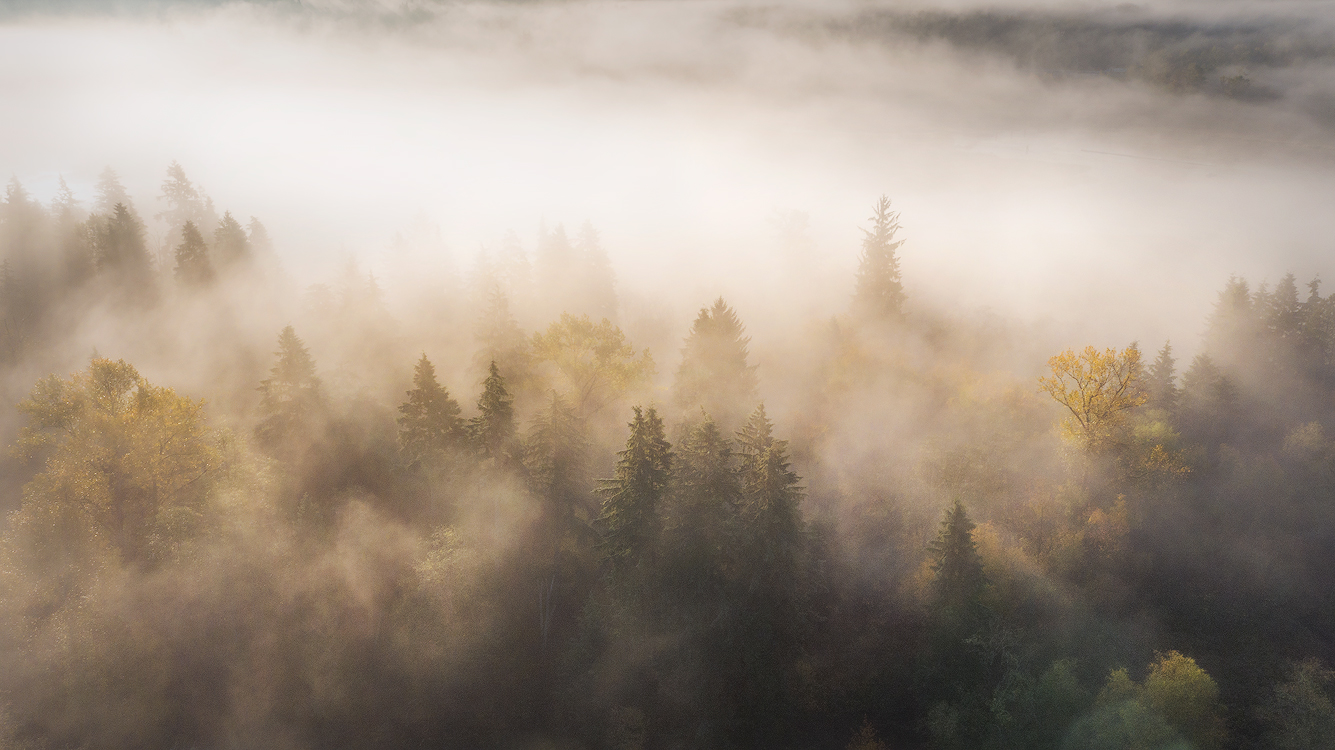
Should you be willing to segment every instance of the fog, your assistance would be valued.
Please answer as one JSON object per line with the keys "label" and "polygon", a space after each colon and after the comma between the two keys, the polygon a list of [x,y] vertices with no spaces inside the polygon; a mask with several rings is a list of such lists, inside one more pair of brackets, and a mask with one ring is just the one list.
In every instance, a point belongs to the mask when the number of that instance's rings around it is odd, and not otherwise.
{"label": "fog", "polygon": [[1335,513],[1335,298],[1318,282],[1335,274],[1335,5],[1314,2],[1032,3],[683,0],[504,2],[337,0],[242,2],[11,0],[0,16],[0,441],[0,749],[61,747],[1044,748],[1321,748],[1335,729]]}
{"label": "fog", "polygon": [[[845,296],[869,196],[889,194],[905,219],[904,268],[920,299],[987,308],[1116,341],[1138,337],[1193,342],[1201,331],[1167,322],[1198,317],[1229,273],[1260,279],[1321,273],[1332,221],[1319,206],[1330,188],[1330,21],[1323,5],[1177,6],[1166,9],[1045,8],[1013,11],[850,4],[648,3],[495,4],[122,4],[120,12],[13,10],[4,26],[4,165],[42,199],[53,193],[58,174],[85,197],[101,168],[112,164],[141,203],[155,199],[162,165],[176,159],[220,207],[264,217],[290,268],[302,279],[330,274],[347,254],[383,268],[390,237],[422,216],[435,223],[459,268],[512,229],[530,244],[539,222],[598,225],[627,290],[651,294],[665,273],[707,298],[717,290],[771,299],[768,288],[730,283],[775,250],[774,212],[804,211],[822,284],[806,285],[797,303],[810,310],[834,307]],[[1240,101],[1211,91],[1180,93],[1098,70],[1125,67],[1116,44],[1174,49],[1221,26],[1241,28],[1222,43],[1278,49],[1285,59],[1240,65],[1268,94]],[[1111,40],[1112,55],[1043,43],[1056,19]],[[988,30],[987,21],[1007,16],[1027,29]]]}

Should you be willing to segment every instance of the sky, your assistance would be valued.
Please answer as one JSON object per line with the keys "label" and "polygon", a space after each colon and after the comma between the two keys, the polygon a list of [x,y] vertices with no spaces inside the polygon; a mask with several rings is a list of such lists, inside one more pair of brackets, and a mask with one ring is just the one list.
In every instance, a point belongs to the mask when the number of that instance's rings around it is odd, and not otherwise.
{"label": "sky", "polygon": [[[222,210],[264,221],[294,276],[314,283],[351,258],[394,278],[393,236],[426,226],[441,232],[430,263],[466,272],[478,253],[514,230],[531,253],[539,227],[590,221],[601,231],[625,295],[691,310],[726,293],[758,333],[796,314],[826,318],[845,309],[866,221],[877,196],[887,194],[900,214],[905,287],[919,309],[993,313],[1055,331],[1073,345],[1173,341],[1181,352],[1195,349],[1215,295],[1232,273],[1272,284],[1286,273],[1334,278],[1335,86],[1331,3],[1191,3],[1153,6],[751,2],[705,0],[511,3],[325,2],[301,3],[15,3],[0,15],[0,167],[45,201],[62,176],[86,203],[103,167],[117,169],[146,217],[154,214],[166,165],[176,159]],[[1205,47],[1226,52],[1196,91],[1155,84],[1137,72]],[[1252,82],[1247,96],[1225,96],[1217,79],[1240,75]]]}

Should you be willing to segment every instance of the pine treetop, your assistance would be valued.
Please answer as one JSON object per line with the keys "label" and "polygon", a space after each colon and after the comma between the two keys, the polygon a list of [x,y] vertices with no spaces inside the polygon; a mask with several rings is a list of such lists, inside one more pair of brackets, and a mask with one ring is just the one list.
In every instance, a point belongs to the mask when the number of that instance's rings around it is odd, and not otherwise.
{"label": "pine treetop", "polygon": [[424,352],[414,367],[413,389],[407,392],[407,400],[398,407],[401,416],[396,420],[400,427],[399,436],[401,448],[411,461],[420,461],[447,453],[462,443],[465,432],[460,406],[437,380],[434,367]]}
{"label": "pine treetop", "polygon": [[646,411],[635,405],[625,450],[619,451],[614,479],[602,480],[598,493],[604,498],[598,523],[603,533],[602,547],[604,554],[616,565],[623,565],[648,553],[658,530],[661,505],[670,476],[673,457],[670,444],[666,440],[662,421],[653,407]]}
{"label": "pine treetop", "polygon": [[492,361],[489,368],[489,376],[484,380],[483,391],[478,402],[478,415],[471,420],[469,426],[472,435],[484,457],[499,460],[510,459],[517,437],[517,429],[513,409],[513,399],[506,387],[496,362]]}
{"label": "pine treetop", "polygon": [[878,201],[871,216],[872,228],[863,232],[862,252],[857,273],[853,305],[854,314],[868,322],[891,322],[902,318],[905,299],[901,278],[900,264],[896,251],[904,242],[893,238],[899,228],[899,214],[890,210],[891,200],[883,194]]}

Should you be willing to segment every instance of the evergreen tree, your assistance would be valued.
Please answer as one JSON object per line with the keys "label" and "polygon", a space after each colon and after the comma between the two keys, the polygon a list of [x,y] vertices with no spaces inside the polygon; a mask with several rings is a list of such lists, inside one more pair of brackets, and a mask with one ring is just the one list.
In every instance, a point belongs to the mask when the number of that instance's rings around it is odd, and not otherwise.
{"label": "evergreen tree", "polygon": [[454,453],[465,443],[466,432],[459,405],[437,380],[434,367],[424,353],[415,366],[413,382],[414,388],[407,392],[408,399],[397,408],[401,415],[398,419],[400,447],[405,457],[412,463],[426,463]]}
{"label": "evergreen tree", "polygon": [[167,208],[155,216],[168,226],[172,242],[178,236],[186,222],[205,227],[216,225],[219,221],[210,199],[199,191],[186,176],[180,164],[173,160],[167,170],[167,176],[162,185],[162,195],[158,197],[167,204]]}
{"label": "evergreen tree", "polygon": [[744,335],[744,327],[735,311],[720,297],[708,308],[701,309],[686,340],[681,364],[678,369],[674,385],[674,401],[685,412],[701,409],[717,418],[727,427],[734,427],[757,394],[758,381],[754,366],[748,364],[748,346],[750,339]]}
{"label": "evergreen tree", "polygon": [[486,305],[478,319],[475,331],[475,340],[478,347],[473,359],[479,368],[493,364],[510,374],[510,380],[522,393],[526,375],[530,369],[532,359],[528,337],[523,333],[511,312],[508,296],[498,284],[491,284],[487,291]]}
{"label": "evergreen tree", "polygon": [[189,285],[203,285],[213,280],[213,271],[209,259],[208,248],[201,234],[193,222],[187,220],[181,230],[182,242],[175,250],[176,263],[175,274],[177,279]]}
{"label": "evergreen tree", "polygon": [[741,653],[744,674],[741,695],[742,732],[753,742],[783,725],[794,661],[803,653],[809,620],[806,572],[806,532],[799,508],[801,496],[797,475],[790,469],[786,441],[775,439],[762,403],[738,434],[741,494],[737,600],[742,618],[732,646]]}
{"label": "evergreen tree", "polygon": [[130,301],[142,305],[151,303],[156,295],[151,261],[144,241],[142,224],[126,205],[118,203],[114,207],[111,217],[98,221],[94,231],[94,255],[98,269],[106,273],[119,288],[121,295]]}
{"label": "evergreen tree", "polygon": [[620,451],[614,478],[602,481],[599,492],[603,500],[598,524],[602,534],[601,550],[616,574],[627,571],[651,554],[657,541],[663,500],[670,474],[672,462],[671,446],[665,438],[662,421],[652,407],[645,411],[636,405],[625,450]]}
{"label": "evergreen tree", "polygon": [[905,296],[902,285],[899,261],[896,251],[904,241],[893,239],[899,227],[899,214],[890,210],[891,202],[887,196],[881,196],[874,209],[871,230],[865,230],[853,301],[853,313],[861,320],[873,323],[895,322],[902,319]]}
{"label": "evergreen tree", "polygon": [[252,216],[247,227],[247,239],[250,247],[261,257],[270,255],[272,252],[272,242],[265,226],[256,218]]}
{"label": "evergreen tree", "polygon": [[72,225],[76,223],[80,204],[67,184],[62,175],[58,179],[58,189],[52,200],[51,213],[61,225]]}
{"label": "evergreen tree", "polygon": [[100,175],[94,189],[96,198],[93,208],[94,213],[105,215],[112,215],[116,210],[116,206],[121,205],[137,220],[139,220],[131,199],[125,188],[121,183],[118,174],[110,167],[106,167]]}
{"label": "evergreen tree", "polygon": [[490,365],[488,377],[484,381],[482,393],[478,403],[478,415],[470,421],[469,428],[474,444],[483,457],[497,464],[509,464],[516,458],[517,430],[511,396],[494,360]]}
{"label": "evergreen tree", "polygon": [[310,426],[322,405],[320,381],[315,374],[315,366],[309,352],[292,327],[287,325],[281,332],[278,341],[277,360],[268,379],[263,380],[258,388],[262,395],[260,409],[261,420],[255,429],[256,438],[261,446],[273,454],[290,455],[294,447],[291,442]]}
{"label": "evergreen tree", "polygon": [[214,233],[214,255],[220,268],[224,269],[243,264],[249,261],[251,252],[250,241],[245,231],[236,219],[229,212],[225,212],[223,217]]}
{"label": "evergreen tree", "polygon": [[1175,363],[1170,342],[1166,342],[1155,361],[1148,370],[1145,386],[1145,391],[1148,398],[1147,402],[1149,406],[1171,412],[1176,408],[1178,399],[1178,389],[1176,384]]}
{"label": "evergreen tree", "polygon": [[552,391],[551,401],[534,422],[527,446],[528,469],[535,492],[542,501],[542,518],[548,542],[555,543],[573,529],[577,514],[583,514],[591,486],[588,449],[583,422],[559,392]]}
{"label": "evergreen tree", "polygon": [[982,596],[988,584],[972,533],[976,527],[958,498],[946,512],[939,529],[937,537],[928,547],[932,560],[931,566],[934,573],[933,592],[936,607],[947,617],[955,619],[975,620],[982,605]]}

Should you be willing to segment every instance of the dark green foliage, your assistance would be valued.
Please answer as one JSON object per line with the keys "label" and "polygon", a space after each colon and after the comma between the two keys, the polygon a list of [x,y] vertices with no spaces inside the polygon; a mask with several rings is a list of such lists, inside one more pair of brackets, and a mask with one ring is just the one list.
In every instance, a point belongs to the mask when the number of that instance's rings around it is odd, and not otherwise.
{"label": "dark green foliage", "polygon": [[209,250],[200,233],[193,222],[187,221],[181,228],[182,243],[175,249],[175,275],[178,280],[188,285],[197,286],[206,284],[213,280],[213,270],[209,258]]}
{"label": "dark green foliage", "polygon": [[320,381],[315,374],[315,365],[307,349],[290,325],[282,330],[278,339],[277,361],[270,372],[270,377],[262,381],[258,389],[262,394],[259,406],[260,420],[255,429],[256,438],[261,447],[278,456],[289,455],[295,443],[307,437],[322,408]]}
{"label": "dark green foliage", "polygon": [[483,458],[497,464],[508,464],[516,460],[518,447],[518,433],[513,408],[513,400],[494,360],[489,366],[489,374],[483,384],[483,390],[478,403],[478,415],[469,422],[469,432],[475,446]]}
{"label": "dark green foliage", "polygon": [[977,626],[984,594],[988,584],[972,533],[976,526],[969,517],[962,503],[957,499],[946,512],[941,522],[936,539],[928,546],[932,561],[934,603],[944,617],[970,620],[973,626]]}
{"label": "dark green foliage", "polygon": [[457,453],[466,445],[467,434],[459,405],[437,380],[434,367],[424,353],[414,367],[413,389],[407,392],[407,400],[398,407],[399,442],[401,451],[410,464],[432,464]]}
{"label": "dark green foliage", "polygon": [[739,711],[743,734],[754,738],[765,735],[783,726],[784,718],[779,709],[793,698],[788,693],[796,682],[792,671],[805,650],[810,620],[806,571],[808,540],[799,505],[802,496],[797,475],[790,469],[787,442],[773,438],[773,426],[761,404],[737,434],[741,497],[739,507],[740,531],[737,566],[739,621],[734,647],[738,649],[744,664]]}
{"label": "dark green foliage", "polygon": [[865,230],[852,307],[855,316],[865,322],[877,324],[893,323],[902,319],[905,299],[897,250],[904,241],[894,239],[899,227],[899,214],[890,210],[891,203],[889,197],[881,196],[873,210],[871,230]]}
{"label": "dark green foliage", "polygon": [[729,427],[734,426],[749,409],[756,396],[758,382],[754,366],[748,364],[748,346],[750,339],[744,335],[744,327],[735,311],[720,297],[708,308],[701,309],[686,340],[681,363],[674,384],[674,401],[687,414],[701,408]]}
{"label": "dark green foliage", "polygon": [[643,410],[636,405],[625,449],[618,453],[619,458],[613,479],[603,480],[599,492],[602,498],[602,506],[598,521],[601,538],[600,547],[614,574],[621,574],[636,567],[651,556],[658,539],[662,506],[673,462],[671,447],[665,438],[663,424],[655,409]]}

